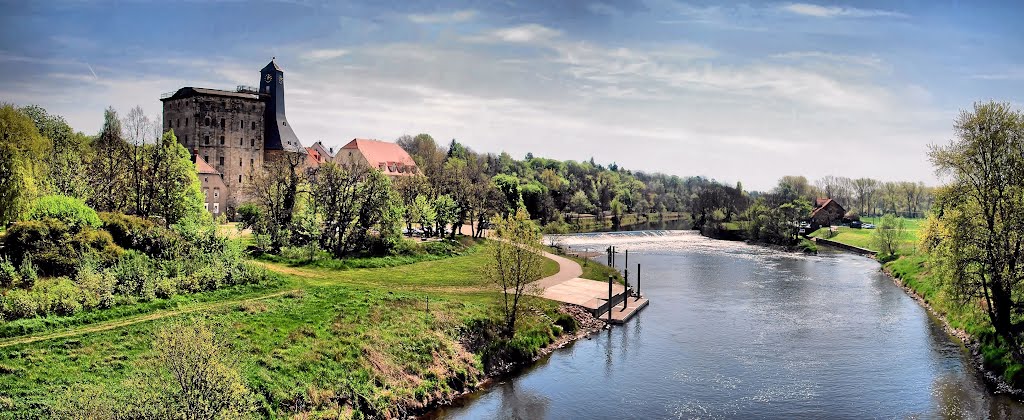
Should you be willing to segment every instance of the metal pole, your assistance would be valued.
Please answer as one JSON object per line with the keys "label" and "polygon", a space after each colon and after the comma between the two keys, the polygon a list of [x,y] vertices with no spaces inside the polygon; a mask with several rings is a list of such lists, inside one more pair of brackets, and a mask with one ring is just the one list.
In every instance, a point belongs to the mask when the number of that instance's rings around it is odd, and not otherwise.
{"label": "metal pole", "polygon": [[611,302],[613,295],[612,284],[613,286],[613,276],[609,274],[608,281],[608,319],[609,324],[612,319],[612,306]]}
{"label": "metal pole", "polygon": [[623,310],[627,309],[628,305],[629,292],[628,275],[628,248],[625,252],[624,275],[624,291]]}
{"label": "metal pole", "polygon": [[637,288],[637,292],[636,294],[638,298],[641,296],[640,289],[640,281],[641,283],[640,276],[640,265],[638,262],[637,275],[637,281],[638,285]]}

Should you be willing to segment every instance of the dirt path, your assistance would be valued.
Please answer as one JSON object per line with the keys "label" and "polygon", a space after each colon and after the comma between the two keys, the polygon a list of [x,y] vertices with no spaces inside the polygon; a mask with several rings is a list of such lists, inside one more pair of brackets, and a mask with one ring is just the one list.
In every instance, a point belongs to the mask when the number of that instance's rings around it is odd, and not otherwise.
{"label": "dirt path", "polygon": [[293,289],[242,299],[220,301],[198,304],[180,309],[160,311],[77,327],[64,331],[15,337],[10,339],[0,340],[0,348],[54,339],[71,337],[89,333],[99,332],[159,319],[206,310],[215,309],[244,302],[255,301],[281,296],[299,289]]}
{"label": "dirt path", "polygon": [[542,252],[545,257],[554,261],[559,264],[559,272],[531,283],[530,285],[543,289],[566,282],[567,281],[582,276],[583,272],[582,267],[574,261],[567,258],[555,255],[548,252]]}

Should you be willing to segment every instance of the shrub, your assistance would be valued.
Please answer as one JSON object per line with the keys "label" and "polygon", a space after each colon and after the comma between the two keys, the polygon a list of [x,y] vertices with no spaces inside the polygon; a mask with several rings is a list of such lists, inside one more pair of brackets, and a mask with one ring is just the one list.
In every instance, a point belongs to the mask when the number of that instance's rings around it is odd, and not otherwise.
{"label": "shrub", "polygon": [[83,259],[91,258],[101,265],[107,265],[116,260],[123,250],[113,243],[112,237],[107,232],[87,227],[76,231],[60,220],[49,218],[41,221],[26,221],[13,224],[2,239],[3,250],[12,257],[12,262],[20,264],[27,255],[31,255],[32,260],[40,275],[49,276],[74,275]]}
{"label": "shrub", "polygon": [[164,277],[162,277],[155,281],[155,289],[154,287],[155,296],[161,298],[171,298],[176,294],[177,290],[177,284],[175,279]]}
{"label": "shrub", "polygon": [[49,306],[46,311],[61,315],[72,315],[82,309],[82,305],[80,301],[80,294],[78,289],[75,284],[66,277],[62,277],[49,284],[37,292],[47,295],[47,299]]}
{"label": "shrub", "polygon": [[108,308],[113,306],[114,300],[113,292],[116,281],[110,271],[98,272],[91,268],[87,268],[80,271],[76,278],[76,282],[79,289],[80,300],[84,308]]}
{"label": "shrub", "polygon": [[239,223],[238,226],[239,229],[248,229],[256,226],[262,221],[262,210],[258,205],[251,203],[247,203],[240,206],[237,210],[237,214],[236,216]]}
{"label": "shrub", "polygon": [[59,195],[51,195],[39,198],[34,204],[28,215],[28,220],[35,220],[40,221],[49,218],[59,220],[74,229],[80,229],[86,227],[97,228],[101,226],[101,221],[95,210],[89,207],[81,200],[71,197]]}
{"label": "shrub", "polygon": [[8,292],[4,299],[4,317],[10,320],[22,318],[34,317],[38,313],[39,309],[36,301],[30,292],[20,289],[16,289]]}
{"label": "shrub", "polygon": [[153,281],[155,276],[151,259],[145,255],[134,251],[129,251],[112,267],[112,271],[115,282],[115,290],[118,294],[138,296],[144,298],[151,298],[156,295],[150,293],[155,293]]}
{"label": "shrub", "polygon": [[15,286],[13,285],[20,283],[20,276],[17,269],[15,267],[6,256],[2,259],[0,259],[0,288],[10,288]]}
{"label": "shrub", "polygon": [[26,289],[30,289],[35,285],[38,275],[36,267],[32,261],[31,255],[26,254],[21,263],[18,269],[18,273],[20,280],[14,286]]}
{"label": "shrub", "polygon": [[137,250],[156,257],[169,257],[171,252],[180,244],[181,238],[178,234],[151,221],[139,217],[115,213],[100,213],[99,217],[103,222],[103,229],[109,232],[116,244],[124,248]]}

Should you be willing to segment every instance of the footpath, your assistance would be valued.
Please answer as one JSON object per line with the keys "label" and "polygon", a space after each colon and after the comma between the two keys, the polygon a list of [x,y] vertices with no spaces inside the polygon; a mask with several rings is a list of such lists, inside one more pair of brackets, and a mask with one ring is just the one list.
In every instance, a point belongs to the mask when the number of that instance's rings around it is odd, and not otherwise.
{"label": "footpath", "polygon": [[546,252],[542,252],[545,257],[554,261],[559,265],[558,273],[538,280],[530,284],[530,289],[534,291],[536,295],[547,299],[580,306],[586,309],[593,315],[606,322],[614,324],[623,324],[649,304],[648,299],[637,296],[627,296],[625,286],[613,282],[609,291],[609,282],[591,280],[580,278],[583,273],[582,267],[573,260]]}

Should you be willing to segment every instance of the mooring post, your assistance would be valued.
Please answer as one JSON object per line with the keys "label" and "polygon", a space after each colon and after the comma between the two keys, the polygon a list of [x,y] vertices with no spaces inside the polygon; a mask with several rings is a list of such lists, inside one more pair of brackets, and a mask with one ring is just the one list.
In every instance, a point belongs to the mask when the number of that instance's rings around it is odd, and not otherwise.
{"label": "mooring post", "polygon": [[628,272],[628,248],[625,252],[624,275],[624,291],[623,310],[628,309],[629,288],[628,277],[629,279]]}
{"label": "mooring post", "polygon": [[641,297],[640,284],[641,280],[640,276],[640,272],[641,268],[639,263],[638,262],[637,275],[637,283],[638,283],[636,292],[637,297],[639,298]]}
{"label": "mooring post", "polygon": [[612,307],[613,307],[611,303],[613,295],[612,284],[613,286],[613,276],[609,274],[608,279],[608,322],[611,323],[612,317]]}

